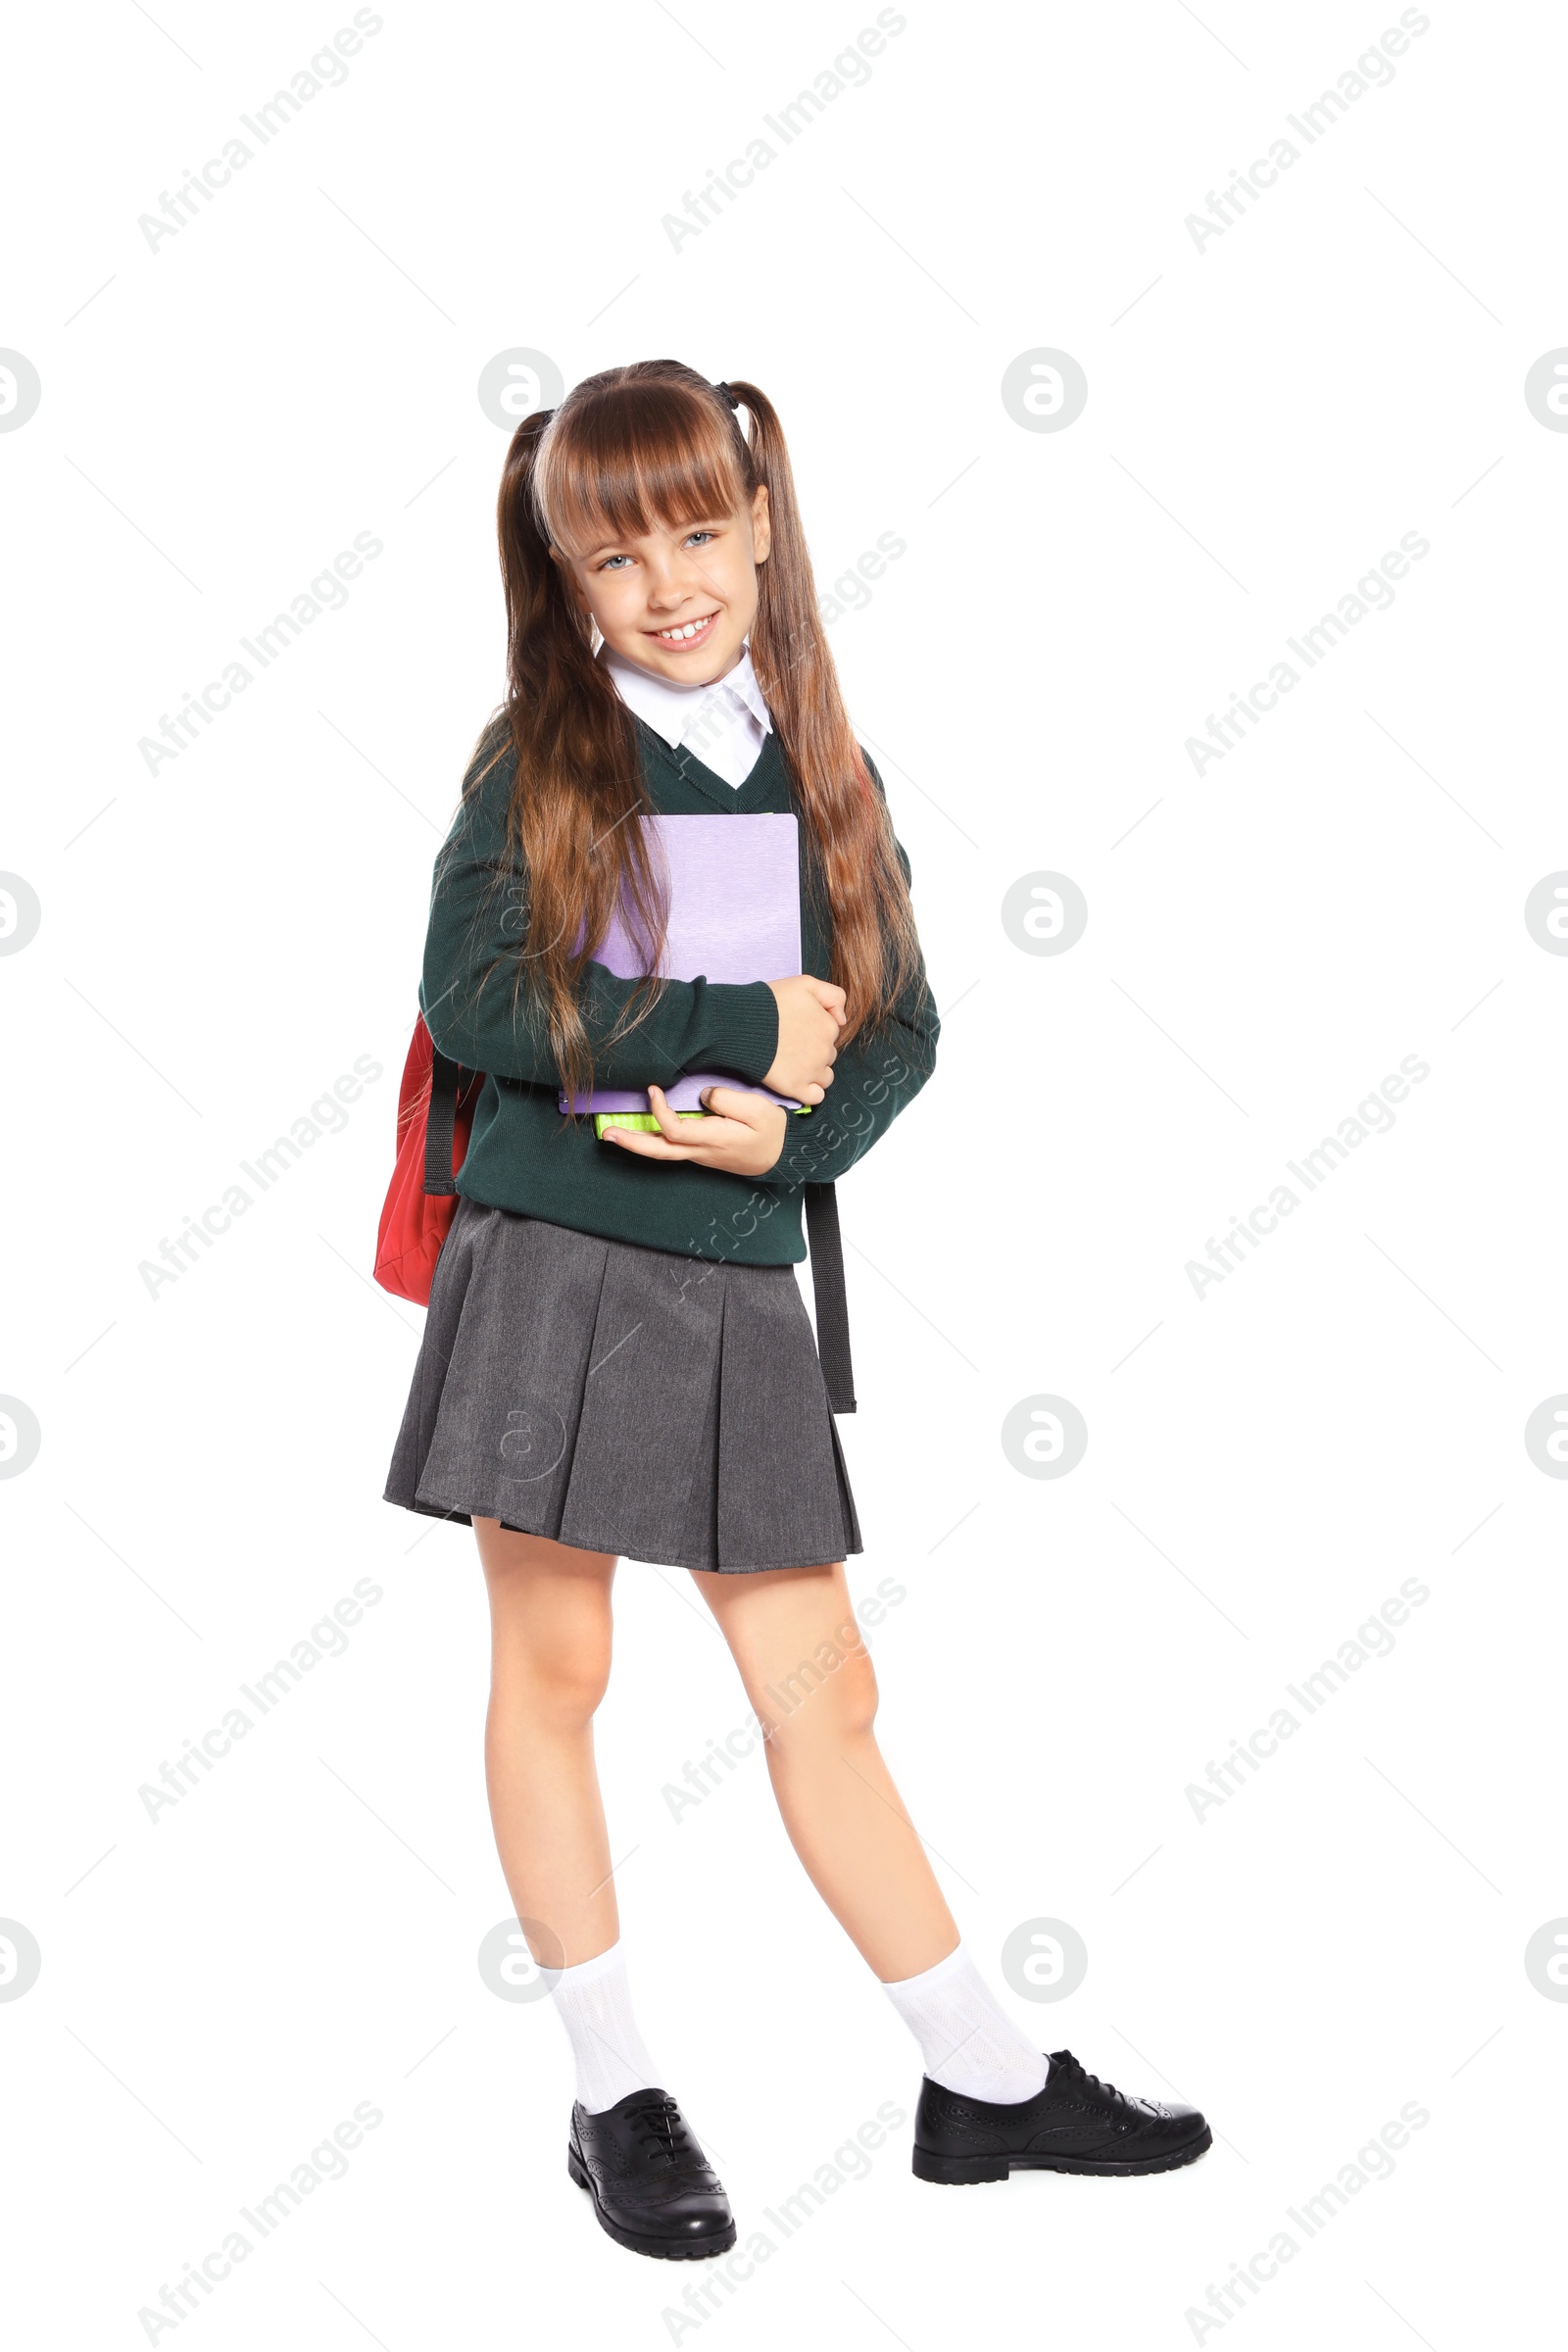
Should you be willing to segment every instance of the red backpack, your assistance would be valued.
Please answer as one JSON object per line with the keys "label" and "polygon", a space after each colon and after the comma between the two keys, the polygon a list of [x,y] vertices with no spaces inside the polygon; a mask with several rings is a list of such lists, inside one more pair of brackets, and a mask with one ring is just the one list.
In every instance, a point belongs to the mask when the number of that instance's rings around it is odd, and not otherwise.
{"label": "red backpack", "polygon": [[396,1162],[378,1225],[374,1280],[389,1292],[427,1306],[436,1261],[457,1210],[456,1174],[465,1158],[482,1074],[465,1074],[448,1057],[437,1053],[421,1013],[416,1021],[399,1093]]}

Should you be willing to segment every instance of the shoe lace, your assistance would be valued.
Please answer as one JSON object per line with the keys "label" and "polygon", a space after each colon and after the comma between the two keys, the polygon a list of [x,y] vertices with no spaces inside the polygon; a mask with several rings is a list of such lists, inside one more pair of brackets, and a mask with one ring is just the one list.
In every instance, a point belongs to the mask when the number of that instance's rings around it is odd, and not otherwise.
{"label": "shoe lace", "polygon": [[666,2097],[649,2101],[629,2111],[629,2118],[652,2160],[671,2165],[696,2161],[696,2148],[675,2101]]}
{"label": "shoe lace", "polygon": [[1121,2093],[1113,2083],[1104,2081],[1089,2072],[1067,2049],[1050,2055],[1053,2066],[1061,2065],[1084,2081],[1097,2086],[1112,2098],[1125,2099],[1128,2094]]}

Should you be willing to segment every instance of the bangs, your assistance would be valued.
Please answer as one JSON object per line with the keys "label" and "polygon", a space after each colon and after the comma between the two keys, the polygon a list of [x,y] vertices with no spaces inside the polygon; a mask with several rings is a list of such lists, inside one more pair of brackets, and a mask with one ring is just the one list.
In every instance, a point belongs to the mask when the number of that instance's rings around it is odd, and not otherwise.
{"label": "bangs", "polygon": [[605,544],[734,514],[748,500],[743,442],[728,416],[703,394],[667,380],[624,383],[597,394],[558,418],[543,437],[533,484],[541,521],[552,543],[578,559]]}

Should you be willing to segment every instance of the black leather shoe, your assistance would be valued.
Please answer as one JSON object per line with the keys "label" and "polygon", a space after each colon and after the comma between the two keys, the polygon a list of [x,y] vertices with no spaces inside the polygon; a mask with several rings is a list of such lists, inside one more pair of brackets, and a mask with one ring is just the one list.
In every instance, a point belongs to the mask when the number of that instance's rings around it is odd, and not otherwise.
{"label": "black leather shoe", "polygon": [[573,2107],[567,2161],[571,2179],[591,2194],[598,2223],[617,2244],[644,2255],[669,2259],[702,2259],[725,2252],[735,2244],[737,2232],[725,2192],[672,2098],[659,2088],[634,2092],[604,2112],[590,2113],[578,2102]]}
{"label": "black leather shoe", "polygon": [[1158,2172],[1190,2164],[1211,2145],[1212,2133],[1201,2113],[1185,2104],[1166,2105],[1128,2096],[1085,2071],[1068,2050],[1051,2053],[1049,2081],[1034,2098],[1014,2105],[964,2098],[924,2078],[915,2119],[912,2170],[920,2179],[953,2184],[1002,2180],[1014,2170],[1037,2169],[1118,2176]]}

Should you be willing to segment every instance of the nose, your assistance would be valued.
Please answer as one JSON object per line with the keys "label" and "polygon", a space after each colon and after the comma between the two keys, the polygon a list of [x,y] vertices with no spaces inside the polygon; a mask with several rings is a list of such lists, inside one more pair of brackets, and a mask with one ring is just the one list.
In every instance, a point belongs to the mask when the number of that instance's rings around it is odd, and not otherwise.
{"label": "nose", "polygon": [[674,549],[649,561],[647,601],[650,609],[662,612],[673,612],[690,599],[705,592],[695,551]]}

